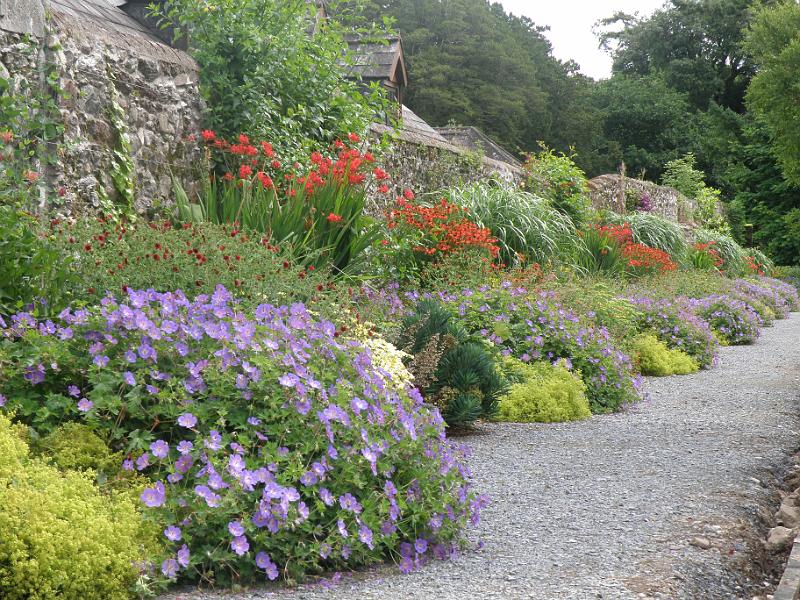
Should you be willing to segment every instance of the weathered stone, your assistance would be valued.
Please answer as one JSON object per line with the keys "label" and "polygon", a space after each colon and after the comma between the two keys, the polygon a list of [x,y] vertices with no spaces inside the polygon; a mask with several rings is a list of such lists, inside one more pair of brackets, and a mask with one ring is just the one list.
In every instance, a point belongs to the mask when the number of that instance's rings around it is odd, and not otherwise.
{"label": "weathered stone", "polygon": [[159,64],[154,60],[147,58],[140,58],[138,61],[138,69],[147,80],[153,80],[160,75]]}
{"label": "weathered stone", "polygon": [[0,61],[0,75],[3,79],[7,79],[11,76],[8,70],[3,63],[3,62]]}
{"label": "weathered stone", "polygon": [[787,527],[781,526],[777,526],[770,530],[767,538],[766,545],[767,549],[774,552],[781,551],[789,547],[792,543],[796,534],[796,531]]}
{"label": "weathered stone", "polygon": [[701,549],[707,549],[711,548],[711,543],[709,539],[705,537],[694,537],[690,542],[691,545],[697,547]]}
{"label": "weathered stone", "polygon": [[789,528],[794,528],[800,526],[800,508],[796,507],[795,498],[791,496],[786,496],[782,502],[779,511],[775,514],[775,518],[778,524],[783,525]]}

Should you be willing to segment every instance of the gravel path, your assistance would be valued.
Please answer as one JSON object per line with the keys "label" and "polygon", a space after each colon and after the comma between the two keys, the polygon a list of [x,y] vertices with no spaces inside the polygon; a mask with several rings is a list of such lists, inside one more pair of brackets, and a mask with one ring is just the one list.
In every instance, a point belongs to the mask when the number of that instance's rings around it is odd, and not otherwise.
{"label": "gravel path", "polygon": [[[493,498],[480,526],[469,535],[473,543],[482,541],[485,545],[452,561],[434,563],[407,577],[387,568],[346,578],[331,590],[316,586],[292,590],[274,588],[224,594],[202,592],[172,593],[167,598],[187,600],[281,598],[292,600],[341,599],[445,599],[628,599],[645,598],[706,599],[751,598],[755,588],[741,574],[741,564],[752,561],[747,544],[755,536],[759,512],[774,499],[765,484],[800,443],[800,315],[796,314],[765,331],[755,346],[724,348],[717,368],[690,376],[650,379],[645,383],[651,399],[624,413],[596,418],[586,422],[558,425],[488,425],[466,440],[473,449],[472,464],[478,488]],[[698,537],[706,538],[712,547],[703,550],[690,543]]]}

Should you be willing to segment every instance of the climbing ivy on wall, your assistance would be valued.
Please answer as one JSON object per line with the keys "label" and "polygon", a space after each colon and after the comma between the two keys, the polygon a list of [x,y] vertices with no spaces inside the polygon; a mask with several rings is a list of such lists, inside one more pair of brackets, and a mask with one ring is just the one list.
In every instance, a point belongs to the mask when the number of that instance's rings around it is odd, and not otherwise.
{"label": "climbing ivy on wall", "polygon": [[134,172],[135,166],[132,157],[132,148],[128,129],[125,118],[126,114],[118,100],[118,93],[115,83],[116,77],[111,66],[107,65],[109,104],[107,108],[107,113],[113,134],[112,157],[109,175],[121,202],[115,204],[110,199],[102,186],[99,186],[98,193],[102,205],[106,213],[114,216],[124,216],[129,219],[135,218],[134,206],[135,196]]}

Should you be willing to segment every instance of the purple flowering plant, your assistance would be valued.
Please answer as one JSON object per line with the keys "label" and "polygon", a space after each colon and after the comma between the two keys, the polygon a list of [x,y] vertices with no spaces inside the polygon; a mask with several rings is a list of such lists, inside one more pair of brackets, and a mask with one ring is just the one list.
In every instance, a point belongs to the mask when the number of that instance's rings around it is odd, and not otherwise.
{"label": "purple flowering plant", "polygon": [[475,290],[467,289],[460,292],[440,294],[440,299],[452,308],[469,331],[479,333],[500,348],[501,352],[526,362],[539,360],[560,361],[579,372],[587,386],[587,395],[593,413],[607,413],[639,400],[639,379],[628,356],[616,348],[608,330],[589,319],[580,317],[559,303],[552,292],[535,292],[506,282],[494,287],[484,286]]}
{"label": "purple flowering plant", "polygon": [[666,300],[655,300],[646,296],[627,298],[638,310],[637,328],[642,332],[651,332],[671,349],[681,350],[696,360],[702,369],[715,365],[719,344],[709,324],[686,306],[686,298],[680,301]]}
{"label": "purple flowering plant", "polygon": [[714,333],[721,342],[726,345],[739,345],[752,343],[758,338],[763,321],[756,311],[746,302],[727,294],[716,294],[697,299],[688,299],[687,304],[688,308],[708,323]]}
{"label": "purple flowering plant", "polygon": [[[180,292],[130,291],[121,302],[108,296],[99,307],[63,311],[56,320],[41,322],[21,313],[0,324],[0,389],[8,399],[5,408],[42,433],[74,419],[91,425],[114,449],[125,453],[125,467],[151,479],[139,496],[146,518],[156,521],[170,550],[167,556],[152,557],[165,578],[231,584],[282,578],[296,582],[308,575],[360,566],[387,559],[396,561],[404,571],[453,552],[465,524],[476,523],[486,499],[472,491],[462,449],[446,441],[440,413],[424,404],[418,390],[391,385],[391,375],[373,365],[369,351],[355,341],[338,338],[333,323],[315,320],[302,304],[283,306],[261,305],[250,314],[243,311],[223,287],[190,301]],[[93,404],[86,412],[79,405],[84,398]]]}

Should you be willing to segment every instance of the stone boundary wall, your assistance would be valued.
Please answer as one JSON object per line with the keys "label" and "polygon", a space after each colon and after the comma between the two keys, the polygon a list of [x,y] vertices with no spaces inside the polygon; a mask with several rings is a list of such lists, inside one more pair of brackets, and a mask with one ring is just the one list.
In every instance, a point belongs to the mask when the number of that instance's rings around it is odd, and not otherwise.
{"label": "stone boundary wall", "polygon": [[630,178],[615,174],[609,174],[597,177],[589,181],[590,196],[593,206],[599,210],[609,210],[621,214],[626,214],[626,195],[632,195],[639,198],[646,193],[649,198],[652,208],[651,212],[672,221],[691,226],[694,225],[693,214],[696,208],[696,202],[684,196],[674,188],[658,185],[654,183]]}
{"label": "stone boundary wall", "polygon": [[[41,91],[43,76],[53,73],[66,96],[58,100],[64,131],[62,138],[52,145],[52,164],[41,169],[40,208],[56,210],[62,214],[100,208],[103,191],[113,203],[120,200],[110,176],[119,132],[110,116],[114,91],[131,144],[136,212],[143,213],[171,197],[171,175],[187,183],[196,180],[197,150],[185,141],[200,129],[202,105],[197,64],[185,53],[170,47],[144,31],[124,26],[126,15],[109,5],[109,9],[120,13],[120,23],[74,14],[57,4],[35,0],[11,0],[27,10],[26,18],[9,19],[8,14],[19,16],[23,13],[0,14],[0,76],[10,77],[15,90],[30,86]],[[45,196],[55,200],[56,206],[42,206]]]}
{"label": "stone boundary wall", "polygon": [[388,140],[383,151],[376,160],[391,176],[389,194],[379,194],[374,185],[368,190],[370,213],[377,214],[384,212],[395,198],[407,188],[413,189],[417,195],[435,192],[443,189],[492,178],[518,184],[524,179],[524,172],[521,168],[480,155],[425,135],[421,132],[397,130],[381,124],[375,124],[370,128],[373,141],[384,139]]}

